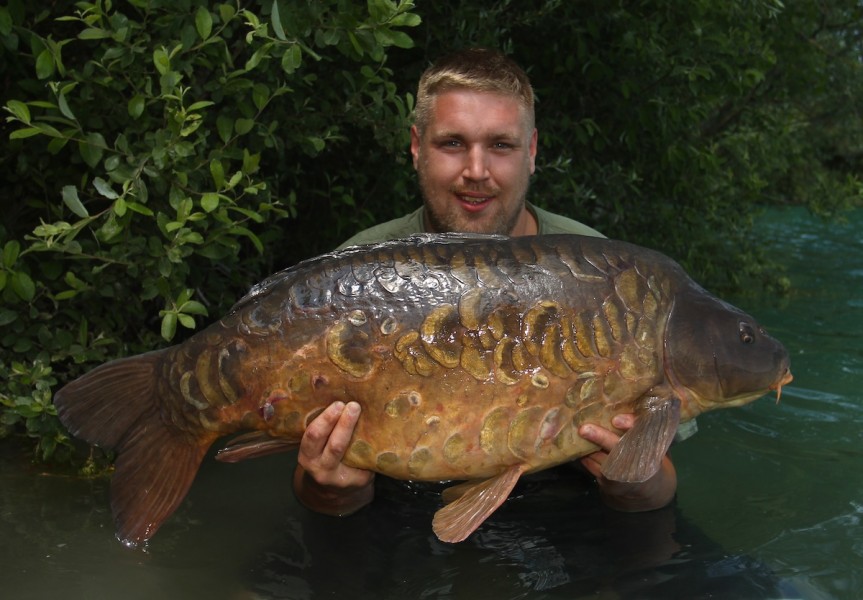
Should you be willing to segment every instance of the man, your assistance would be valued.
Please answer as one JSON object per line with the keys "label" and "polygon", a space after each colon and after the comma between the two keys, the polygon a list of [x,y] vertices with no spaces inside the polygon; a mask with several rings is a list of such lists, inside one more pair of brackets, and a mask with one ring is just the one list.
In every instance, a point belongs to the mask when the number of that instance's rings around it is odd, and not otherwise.
{"label": "man", "polygon": [[[515,236],[555,233],[601,234],[580,223],[539,209],[525,202],[530,176],[534,173],[538,134],[534,124],[534,96],[528,77],[513,61],[494,51],[474,48],[444,57],[424,73],[419,84],[414,124],[411,129],[411,150],[423,197],[423,207],[406,216],[371,228],[352,237],[343,246],[395,239],[419,232],[473,232],[505,234]],[[334,515],[348,515],[372,501],[374,494],[374,473],[348,467],[341,462],[360,412],[358,403],[334,403],[310,423],[301,442],[293,488],[301,502],[314,511]],[[647,511],[667,505],[676,492],[676,473],[668,456],[655,476],[642,484],[625,484],[604,479],[599,469],[620,437],[616,433],[588,423],[579,429],[579,434],[602,449],[580,460],[582,465],[597,481],[602,499],[610,507],[624,511]],[[623,431],[633,427],[634,415],[618,415],[612,425]]]}

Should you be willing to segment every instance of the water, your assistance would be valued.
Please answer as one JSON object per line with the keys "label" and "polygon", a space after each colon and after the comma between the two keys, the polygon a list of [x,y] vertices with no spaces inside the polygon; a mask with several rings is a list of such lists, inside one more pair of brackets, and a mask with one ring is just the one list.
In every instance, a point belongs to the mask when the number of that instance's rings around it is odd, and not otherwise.
{"label": "water", "polygon": [[113,538],[106,481],[84,481],[42,471],[20,459],[9,445],[0,446],[0,595],[18,598],[315,599],[319,598],[538,599],[828,599],[849,600],[863,597],[863,374],[863,213],[858,210],[846,225],[822,224],[798,210],[771,211],[760,230],[788,266],[795,292],[786,300],[739,298],[731,300],[756,315],[790,350],[795,381],[784,389],[780,405],[768,397],[744,408],[714,412],[699,418],[700,433],[672,451],[680,478],[678,499],[672,508],[631,516],[604,509],[590,486],[578,485],[570,475],[552,471],[545,482],[527,484],[469,540],[456,546],[440,543],[430,532],[430,522],[437,496],[381,486],[376,503],[349,519],[337,520],[309,513],[296,504],[289,487],[294,456],[274,456],[231,466],[207,460],[186,501],[145,550],[128,550]]}

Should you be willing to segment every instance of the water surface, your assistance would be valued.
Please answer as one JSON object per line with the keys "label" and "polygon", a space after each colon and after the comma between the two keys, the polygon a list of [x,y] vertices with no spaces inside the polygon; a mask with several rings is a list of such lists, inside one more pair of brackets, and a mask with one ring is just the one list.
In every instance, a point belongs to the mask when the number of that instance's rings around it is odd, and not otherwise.
{"label": "water surface", "polygon": [[286,454],[229,466],[207,460],[186,501],[145,550],[128,550],[113,538],[106,481],[87,481],[44,472],[17,456],[9,445],[0,445],[0,590],[14,598],[314,599],[319,598],[539,599],[552,598],[630,599],[857,599],[863,586],[863,398],[863,210],[841,225],[821,223],[800,210],[770,211],[760,229],[787,268],[795,290],[787,300],[730,298],[757,317],[790,350],[795,381],[784,389],[780,405],[769,397],[743,408],[710,413],[699,418],[700,433],[671,451],[681,479],[675,505],[648,514],[628,515],[604,509],[591,486],[567,472],[555,471],[522,487],[476,534],[460,545],[444,545],[432,535],[429,521],[439,502],[436,494],[380,484],[376,503],[351,518],[339,520],[308,513],[293,499],[289,483],[295,457]]}

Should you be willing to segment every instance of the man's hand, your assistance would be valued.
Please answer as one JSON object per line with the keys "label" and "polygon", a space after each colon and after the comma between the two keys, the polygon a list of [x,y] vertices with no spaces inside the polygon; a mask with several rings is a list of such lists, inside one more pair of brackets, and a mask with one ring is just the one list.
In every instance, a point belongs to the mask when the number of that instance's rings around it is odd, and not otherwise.
{"label": "man's hand", "polygon": [[[667,454],[663,459],[660,469],[653,477],[642,483],[625,483],[608,480],[601,474],[601,468],[609,453],[620,440],[620,436],[609,430],[592,424],[584,424],[577,430],[581,437],[599,446],[602,449],[580,459],[582,465],[596,478],[601,496],[605,504],[613,509],[628,512],[639,512],[657,509],[665,506],[671,502],[676,492],[677,481],[675,469]],[[623,414],[614,416],[612,423],[616,428],[626,431],[632,427],[635,421],[635,416],[631,414]]]}
{"label": "man's hand", "polygon": [[360,405],[355,402],[334,402],[309,424],[301,440],[293,483],[296,496],[306,507],[317,512],[338,516],[351,514],[372,501],[374,493],[374,473],[346,466],[342,461],[361,411]]}

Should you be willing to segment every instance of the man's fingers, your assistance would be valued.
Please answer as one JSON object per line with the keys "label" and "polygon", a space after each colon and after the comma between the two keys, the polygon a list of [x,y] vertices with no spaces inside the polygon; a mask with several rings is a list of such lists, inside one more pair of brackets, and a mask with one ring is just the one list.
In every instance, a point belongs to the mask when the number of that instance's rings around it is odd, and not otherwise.
{"label": "man's fingers", "polygon": [[579,436],[597,445],[605,452],[610,452],[619,441],[621,437],[605,428],[590,424],[585,424],[580,427],[578,431]]}
{"label": "man's fingers", "polygon": [[340,463],[346,451],[360,413],[360,407],[358,403],[354,402],[349,402],[343,409],[338,420],[330,433],[329,438],[323,451],[323,454],[329,454],[328,458]]}
{"label": "man's fingers", "polygon": [[625,431],[630,429],[634,426],[635,420],[635,415],[630,413],[622,413],[614,416],[612,420],[612,425],[617,428]]}
{"label": "man's fingers", "polygon": [[320,456],[323,452],[332,433],[345,409],[345,403],[338,401],[328,406],[324,411],[309,423],[303,435],[300,445],[300,453],[305,456],[312,457]]}

